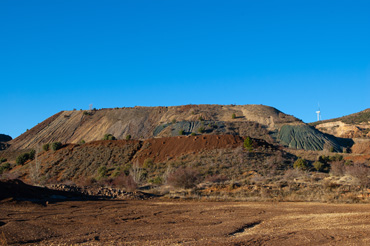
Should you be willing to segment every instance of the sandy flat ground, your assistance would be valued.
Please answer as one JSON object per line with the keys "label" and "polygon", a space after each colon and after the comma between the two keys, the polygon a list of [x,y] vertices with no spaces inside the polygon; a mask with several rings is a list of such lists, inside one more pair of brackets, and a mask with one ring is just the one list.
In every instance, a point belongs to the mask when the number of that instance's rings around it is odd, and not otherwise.
{"label": "sandy flat ground", "polygon": [[30,244],[43,245],[73,245],[77,244],[88,245],[281,245],[370,245],[370,205],[362,204],[283,203],[216,202],[183,201],[154,199],[145,201],[120,201],[116,200],[102,201],[69,201],[56,203],[45,206],[24,202],[20,203],[8,202],[0,204],[0,240],[10,245]]}

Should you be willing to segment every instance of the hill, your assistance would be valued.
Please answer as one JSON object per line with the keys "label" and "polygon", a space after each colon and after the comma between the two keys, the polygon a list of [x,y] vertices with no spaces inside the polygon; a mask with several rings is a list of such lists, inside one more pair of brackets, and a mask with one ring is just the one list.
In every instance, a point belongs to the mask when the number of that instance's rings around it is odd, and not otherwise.
{"label": "hill", "polygon": [[311,123],[309,124],[315,127],[319,130],[326,133],[334,135],[338,137],[345,138],[370,138],[370,108],[360,112],[341,117],[328,120]]}
{"label": "hill", "polygon": [[[324,135],[293,116],[284,113],[272,107],[260,105],[186,105],[184,106],[160,107],[141,107],[105,109],[86,111],[62,111],[47,119],[15,139],[9,142],[11,151],[35,148],[43,144],[58,141],[64,143],[77,143],[83,140],[87,142],[100,140],[107,133],[114,135],[118,139],[124,139],[129,135],[134,139],[142,140],[163,137],[172,137],[182,135],[221,135],[225,134],[236,135],[243,137],[248,136],[282,144],[294,148],[312,150],[322,150],[326,144],[331,146],[339,152],[343,147],[335,138],[331,138]],[[303,136],[302,132],[310,132],[310,139]]]}

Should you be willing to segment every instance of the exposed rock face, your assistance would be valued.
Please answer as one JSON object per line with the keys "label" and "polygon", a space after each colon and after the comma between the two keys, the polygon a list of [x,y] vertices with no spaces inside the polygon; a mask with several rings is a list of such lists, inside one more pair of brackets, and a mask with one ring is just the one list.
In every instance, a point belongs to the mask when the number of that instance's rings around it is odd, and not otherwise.
{"label": "exposed rock face", "polygon": [[316,126],[317,129],[321,131],[338,137],[347,138],[370,138],[370,124],[363,123],[359,124],[347,124],[341,121],[336,121],[332,122],[329,122],[320,124]]}
{"label": "exposed rock face", "polygon": [[370,138],[370,109],[367,109],[360,112],[349,115],[342,117],[324,121],[312,123],[310,124],[313,125],[319,130],[326,133],[331,134],[338,137],[345,138]]}

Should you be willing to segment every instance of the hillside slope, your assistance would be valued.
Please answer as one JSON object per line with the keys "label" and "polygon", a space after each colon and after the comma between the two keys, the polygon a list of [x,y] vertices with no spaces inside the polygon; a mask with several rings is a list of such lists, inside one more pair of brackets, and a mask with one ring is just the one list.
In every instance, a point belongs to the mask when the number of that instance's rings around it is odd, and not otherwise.
{"label": "hillside slope", "polygon": [[[220,134],[255,135],[259,137],[268,133],[268,130],[274,130],[280,125],[288,123],[301,123],[299,120],[292,116],[283,113],[271,107],[259,105],[228,106],[220,105],[188,105],[184,106],[164,107],[144,107],[105,109],[93,111],[62,111],[46,120],[10,142],[13,149],[20,149],[33,148],[39,144],[56,141],[60,141],[64,143],[76,143],[83,139],[87,142],[99,140],[107,133],[113,134],[118,139],[124,139],[127,135],[131,135],[135,139],[146,139],[154,137],[162,137],[175,136],[179,135],[179,130],[184,130],[186,134],[190,134],[191,132],[198,133],[199,128],[203,127],[206,133]],[[231,119],[233,114],[236,115],[235,119]]]}
{"label": "hillside slope", "polygon": [[[283,113],[275,108],[261,105],[187,105],[183,106],[163,107],[141,107],[106,109],[87,111],[63,111],[49,118],[15,139],[9,142],[11,151],[34,148],[43,144],[58,141],[65,143],[77,143],[82,140],[89,142],[99,140],[107,133],[112,134],[118,139],[125,139],[129,134],[134,139],[139,139],[143,140],[152,138],[177,136],[181,134],[188,135],[194,134],[199,135],[228,135],[248,136],[265,140],[271,143],[276,142],[294,148],[312,150],[322,150],[325,144],[334,147],[337,151],[341,151],[342,147],[334,138],[329,139],[318,131],[311,131],[309,126],[293,116]],[[290,125],[288,135],[294,137],[287,142],[286,132],[281,133],[282,126]],[[311,138],[304,137],[305,132],[310,132]],[[293,143],[300,142],[299,146]]]}

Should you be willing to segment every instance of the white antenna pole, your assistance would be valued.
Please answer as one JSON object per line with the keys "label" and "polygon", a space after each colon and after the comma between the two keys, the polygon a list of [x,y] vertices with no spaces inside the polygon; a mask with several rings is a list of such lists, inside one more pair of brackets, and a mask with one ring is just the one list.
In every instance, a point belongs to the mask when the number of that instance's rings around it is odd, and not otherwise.
{"label": "white antenna pole", "polygon": [[320,121],[321,119],[321,115],[320,106],[318,102],[318,111],[316,111],[317,117],[317,121]]}

